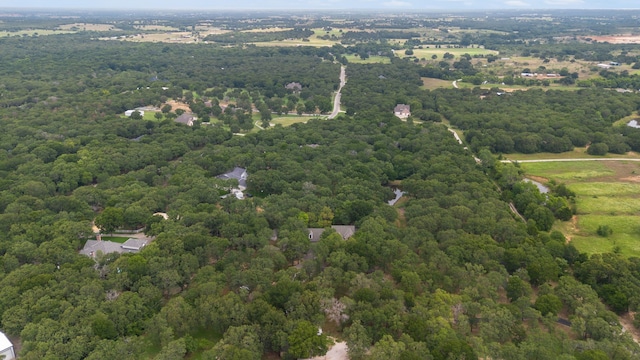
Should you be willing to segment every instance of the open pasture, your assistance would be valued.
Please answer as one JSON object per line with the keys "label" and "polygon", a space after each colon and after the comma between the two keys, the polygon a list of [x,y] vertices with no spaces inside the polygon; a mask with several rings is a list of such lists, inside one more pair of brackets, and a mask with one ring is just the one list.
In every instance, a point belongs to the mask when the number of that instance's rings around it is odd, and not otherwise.
{"label": "open pasture", "polygon": [[[413,56],[419,58],[431,59],[432,55],[437,55],[438,59],[442,59],[442,56],[447,52],[455,56],[455,58],[459,58],[461,55],[468,54],[472,56],[475,55],[496,55],[499,53],[497,51],[474,47],[475,48],[448,48],[444,47],[440,48],[435,48],[435,45],[426,45],[421,49],[419,48],[413,49]],[[401,51],[396,51],[396,55],[400,57],[406,56],[403,50]]]}
{"label": "open pasture", "polygon": [[422,88],[431,90],[439,88],[452,88],[453,86],[451,81],[432,78],[422,77],[423,84]]}
{"label": "open pasture", "polygon": [[75,31],[65,30],[57,30],[35,29],[30,30],[12,31],[0,31],[0,37],[23,36],[42,36],[51,35],[68,34],[75,33]]}
{"label": "open pasture", "polygon": [[392,60],[388,57],[373,55],[375,56],[369,56],[368,58],[364,59],[360,58],[358,55],[354,55],[350,54],[351,55],[345,55],[345,57],[350,63],[369,64],[375,63],[384,64],[389,64]]}
{"label": "open pasture", "polygon": [[[631,161],[586,161],[562,162],[520,163],[526,174],[534,177],[564,182],[576,195],[576,206],[577,214],[571,222],[556,222],[554,228],[563,232],[578,250],[589,254],[616,251],[628,256],[640,256],[640,196],[640,175],[640,163]],[[614,231],[608,238],[597,235],[598,227],[607,225]]]}
{"label": "open pasture", "polygon": [[305,123],[312,119],[316,118],[318,117],[306,116],[286,116],[282,117],[278,117],[274,118],[270,121],[271,124],[276,125],[288,126],[292,125],[296,123]]}
{"label": "open pasture", "polygon": [[105,31],[118,30],[117,27],[112,24],[88,23],[73,23],[69,24],[65,24],[58,26],[58,30],[82,31]]}

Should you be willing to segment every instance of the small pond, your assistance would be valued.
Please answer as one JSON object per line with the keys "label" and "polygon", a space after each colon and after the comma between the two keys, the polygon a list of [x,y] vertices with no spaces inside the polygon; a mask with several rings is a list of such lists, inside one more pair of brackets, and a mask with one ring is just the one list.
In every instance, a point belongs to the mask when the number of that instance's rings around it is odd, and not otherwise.
{"label": "small pond", "polygon": [[527,182],[533,183],[539,189],[540,193],[547,194],[545,193],[549,193],[550,189],[546,186],[541,183],[531,179],[527,178],[525,178],[524,181]]}
{"label": "small pond", "polygon": [[627,124],[627,126],[635,128],[640,128],[640,124],[637,119],[636,119],[629,121]]}

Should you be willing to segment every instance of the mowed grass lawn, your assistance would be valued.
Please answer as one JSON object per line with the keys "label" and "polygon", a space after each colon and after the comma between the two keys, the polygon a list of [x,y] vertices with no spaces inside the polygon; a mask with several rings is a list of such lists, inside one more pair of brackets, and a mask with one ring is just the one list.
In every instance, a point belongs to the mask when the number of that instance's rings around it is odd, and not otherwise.
{"label": "mowed grass lawn", "polygon": [[361,59],[358,55],[348,54],[349,55],[345,55],[345,57],[348,61],[349,63],[370,64],[372,63],[389,64],[392,60],[388,57],[374,55],[369,57],[365,59]]}
{"label": "mowed grass lawn", "polygon": [[296,123],[305,123],[310,120],[316,118],[325,118],[323,117],[301,116],[287,116],[283,117],[279,117],[273,118],[270,122],[271,124],[276,125],[289,126]]}
{"label": "mowed grass lawn", "polygon": [[110,241],[118,243],[123,243],[127,241],[130,237],[128,236],[124,237],[116,236],[103,236],[100,238],[104,241]]}
{"label": "mowed grass lawn", "polygon": [[423,84],[422,88],[431,90],[433,89],[442,88],[453,88],[452,82],[451,81],[432,78],[424,77],[422,78]]}
{"label": "mowed grass lawn", "polygon": [[[640,162],[623,161],[591,161],[532,163],[520,163],[522,167],[528,175],[564,182],[576,195],[577,214],[571,222],[556,222],[554,228],[563,232],[577,249],[588,254],[618,251],[627,256],[640,256],[640,174]],[[598,226],[607,225],[614,231],[608,238],[597,235]]]}

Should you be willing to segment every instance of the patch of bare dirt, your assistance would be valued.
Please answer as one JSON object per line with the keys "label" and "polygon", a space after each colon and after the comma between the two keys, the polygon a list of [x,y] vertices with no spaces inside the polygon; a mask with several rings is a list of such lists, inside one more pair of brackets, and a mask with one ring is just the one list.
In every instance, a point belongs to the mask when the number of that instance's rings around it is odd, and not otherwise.
{"label": "patch of bare dirt", "polygon": [[[640,44],[640,35],[624,34],[617,34],[619,35],[601,36],[589,36],[589,38],[598,42],[607,42],[613,44]],[[584,37],[581,39],[586,40],[587,37]]]}
{"label": "patch of bare dirt", "polygon": [[635,314],[630,312],[626,314],[618,317],[623,329],[624,332],[628,332],[636,343],[640,343],[640,331],[634,326],[633,325],[633,318]]}
{"label": "patch of bare dirt", "polygon": [[327,353],[326,355],[322,356],[315,357],[307,360],[349,360],[347,353],[347,347],[346,342],[336,342],[333,346]]}
{"label": "patch of bare dirt", "polygon": [[572,235],[570,234],[574,234],[577,233],[577,215],[573,215],[569,223],[569,230],[570,228],[569,234],[565,234],[566,242],[567,244],[571,242],[572,238]]}
{"label": "patch of bare dirt", "polygon": [[165,103],[171,106],[173,112],[174,110],[181,109],[187,112],[190,112],[191,110],[188,104],[181,102],[173,100],[169,100]]}
{"label": "patch of bare dirt", "polygon": [[628,177],[620,178],[620,181],[629,182],[640,182],[640,175],[637,175]]}

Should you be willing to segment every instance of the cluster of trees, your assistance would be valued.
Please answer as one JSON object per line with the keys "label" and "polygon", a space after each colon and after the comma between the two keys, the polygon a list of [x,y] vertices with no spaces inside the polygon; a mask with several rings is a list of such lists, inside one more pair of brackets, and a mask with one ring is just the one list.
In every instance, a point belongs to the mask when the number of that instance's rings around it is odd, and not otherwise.
{"label": "cluster of trees", "polygon": [[473,149],[488,147],[493,153],[502,153],[519,152],[523,153],[552,152],[556,153],[572,150],[574,146],[580,147],[592,143],[606,143],[610,153],[626,153],[634,144],[628,142],[626,137],[620,135],[621,129],[612,127],[614,122],[630,114],[638,108],[638,100],[630,94],[621,94],[614,91],[592,90],[582,90],[577,92],[532,90],[498,95],[499,89],[492,89],[490,94],[476,88],[475,90],[436,90],[430,94],[438,99],[438,111],[460,129],[464,129],[466,139]]}
{"label": "cluster of trees", "polygon": [[303,28],[295,28],[290,30],[274,31],[266,31],[262,32],[258,31],[250,32],[252,31],[236,31],[228,33],[207,35],[204,39],[206,41],[210,41],[227,44],[243,44],[255,42],[261,42],[278,41],[290,39],[307,39],[315,33],[312,30]]}
{"label": "cluster of trees", "polygon": [[[420,66],[398,58],[387,64],[350,64],[343,100],[349,114],[330,121],[317,121],[237,136],[217,125],[185,127],[173,122],[124,119],[117,115],[122,106],[155,104],[169,96],[189,101],[196,110],[208,90],[212,98],[233,94],[239,114],[254,106],[275,109],[304,99],[274,92],[297,75],[318,78],[307,83],[325,91],[337,83],[338,66],[322,59],[327,49],[213,49],[209,47],[84,41],[82,34],[69,39],[2,39],[2,98],[32,100],[2,104],[0,114],[0,329],[22,340],[21,357],[79,359],[134,358],[178,359],[193,355],[205,359],[260,359],[266,354],[291,359],[323,354],[331,342],[326,333],[341,335],[347,341],[351,359],[552,358],[636,358],[640,350],[597,297],[601,296],[618,311],[636,309],[635,259],[620,264],[582,255],[557,232],[547,233],[550,215],[564,219],[571,195],[559,184],[546,199],[521,182],[517,167],[496,163],[486,150],[479,165],[444,126],[430,121],[416,126],[391,115],[396,103],[408,103],[419,117],[436,121],[443,115],[476,136],[475,147],[497,128],[517,132],[485,103],[507,114],[523,107],[544,119],[522,125],[537,135],[562,123],[607,142],[607,128],[620,112],[637,107],[633,98],[613,93],[579,93],[584,126],[564,114],[575,107],[575,98],[534,93],[480,100],[474,91],[421,91]],[[92,220],[105,229],[145,226],[155,240],[137,254],[98,254],[95,260],[77,254],[90,234]],[[230,184],[215,177],[237,166],[247,168],[249,199],[220,198]],[[328,228],[317,242],[309,243],[307,228],[333,224],[355,225],[358,231],[347,240]],[[394,196],[390,185],[400,186],[406,195],[400,210],[386,203]],[[505,200],[514,202],[530,219],[526,224],[513,214]],[[557,324],[558,314],[569,314],[570,331]],[[471,122],[474,118],[496,117],[495,123]],[[303,66],[325,67],[316,74]],[[333,322],[321,336],[317,328]],[[151,215],[166,211],[169,220]],[[271,85],[275,95],[263,95]]]}
{"label": "cluster of trees", "polygon": [[347,31],[342,34],[340,39],[342,44],[352,44],[361,42],[378,41],[384,41],[394,39],[406,39],[419,38],[420,34],[415,32],[403,31],[379,30],[374,31]]}

